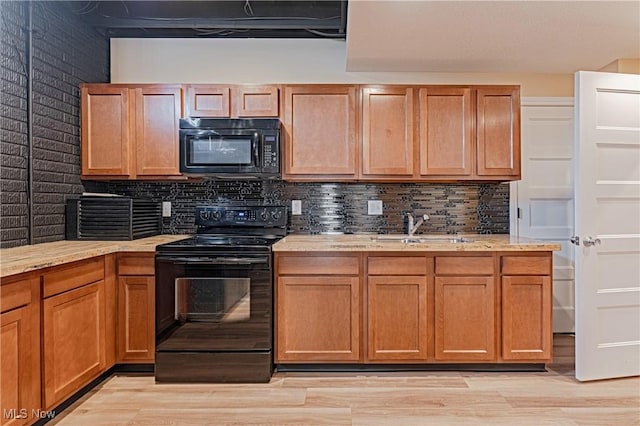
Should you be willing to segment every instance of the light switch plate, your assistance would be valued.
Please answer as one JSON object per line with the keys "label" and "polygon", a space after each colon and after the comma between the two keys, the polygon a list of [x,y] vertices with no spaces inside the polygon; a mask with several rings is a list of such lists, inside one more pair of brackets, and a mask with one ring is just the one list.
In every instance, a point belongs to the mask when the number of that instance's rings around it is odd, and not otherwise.
{"label": "light switch plate", "polygon": [[383,213],[383,205],[382,200],[368,200],[368,215],[382,215]]}
{"label": "light switch plate", "polygon": [[301,200],[292,200],[292,215],[302,215]]}
{"label": "light switch plate", "polygon": [[162,204],[162,217],[171,217],[171,202],[169,201],[163,201]]}

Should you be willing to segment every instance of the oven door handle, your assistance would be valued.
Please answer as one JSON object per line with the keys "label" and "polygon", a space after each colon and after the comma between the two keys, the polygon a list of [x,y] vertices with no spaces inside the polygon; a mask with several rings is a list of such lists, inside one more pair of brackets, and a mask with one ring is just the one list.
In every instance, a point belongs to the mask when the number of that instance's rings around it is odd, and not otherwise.
{"label": "oven door handle", "polygon": [[202,265],[244,265],[267,264],[269,263],[269,257],[259,258],[226,257],[213,258],[207,257],[172,257],[163,259],[179,265],[197,264]]}

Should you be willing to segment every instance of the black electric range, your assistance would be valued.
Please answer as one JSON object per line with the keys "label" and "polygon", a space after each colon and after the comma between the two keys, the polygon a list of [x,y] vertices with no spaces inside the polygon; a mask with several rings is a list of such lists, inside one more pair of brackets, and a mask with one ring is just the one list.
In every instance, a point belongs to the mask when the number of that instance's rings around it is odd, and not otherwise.
{"label": "black electric range", "polygon": [[271,246],[286,234],[287,208],[278,206],[244,206],[200,206],[195,209],[198,234],[187,239],[157,246],[156,259],[156,357],[155,374],[157,382],[269,382],[273,369],[273,276]]}

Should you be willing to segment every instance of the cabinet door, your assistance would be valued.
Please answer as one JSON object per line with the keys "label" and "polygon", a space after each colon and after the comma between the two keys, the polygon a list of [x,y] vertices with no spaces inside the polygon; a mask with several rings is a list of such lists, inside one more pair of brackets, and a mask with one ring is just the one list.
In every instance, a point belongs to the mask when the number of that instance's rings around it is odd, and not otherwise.
{"label": "cabinet door", "polygon": [[276,334],[277,347],[276,363],[293,362],[314,362],[318,361],[335,362],[354,362],[360,360],[360,319],[359,278],[344,276],[289,276],[278,278]]}
{"label": "cabinet door", "polygon": [[502,176],[514,179],[520,179],[520,101],[519,88],[511,87],[497,87],[493,88],[477,88],[477,176],[482,177],[491,177]]}
{"label": "cabinet door", "polygon": [[454,176],[458,177],[471,176],[473,152],[471,127],[473,118],[470,88],[427,87],[419,89],[419,136],[420,158],[420,176]]}
{"label": "cabinet door", "polygon": [[189,85],[185,87],[185,93],[186,117],[230,117],[231,113],[230,104],[230,87],[217,85]]}
{"label": "cabinet door", "polygon": [[368,276],[367,328],[368,332],[368,360],[374,361],[401,360],[426,360],[427,356],[427,280],[425,276]]}
{"label": "cabinet door", "polygon": [[323,180],[329,177],[336,179],[354,179],[357,173],[357,159],[356,155],[357,137],[356,86],[289,86],[285,88],[283,121],[284,119],[285,141],[284,179],[293,180]]}
{"label": "cabinet door", "polygon": [[153,276],[125,276],[119,278],[118,299],[118,362],[153,362],[155,347],[154,313],[155,309],[155,280]]}
{"label": "cabinet door", "polygon": [[502,276],[502,355],[505,360],[551,360],[552,337],[551,310],[552,301],[551,294],[551,280],[549,276]]}
{"label": "cabinet door", "polygon": [[2,409],[1,425],[19,425],[31,422],[32,418],[32,409],[40,409],[39,378],[39,345],[34,348],[32,334],[38,334],[38,330],[31,327],[32,323],[30,307],[25,306],[0,315],[0,372],[1,411]]}
{"label": "cabinet door", "polygon": [[279,88],[276,86],[237,86],[232,91],[234,95],[232,104],[233,116],[242,117],[279,117]]}
{"label": "cabinet door", "polygon": [[179,124],[178,120],[182,114],[181,99],[181,90],[179,86],[167,86],[163,87],[140,87],[135,89],[135,129],[137,153],[136,158],[136,176],[171,176],[180,175],[179,168]]}
{"label": "cabinet door", "polygon": [[44,405],[47,410],[98,376],[105,368],[105,327],[104,280],[45,299],[42,304],[43,308],[43,341]]}
{"label": "cabinet door", "polygon": [[435,357],[437,361],[496,361],[495,338],[495,318],[494,277],[435,277]]}
{"label": "cabinet door", "polygon": [[413,176],[414,166],[414,125],[413,88],[368,88],[364,87],[362,91],[362,172],[363,178],[374,175],[388,177],[401,176],[406,178]]}
{"label": "cabinet door", "polygon": [[129,90],[125,87],[98,84],[94,85],[82,85],[81,90],[81,141],[82,177],[103,176],[128,177],[132,171],[131,163],[132,159],[132,149],[129,94]]}

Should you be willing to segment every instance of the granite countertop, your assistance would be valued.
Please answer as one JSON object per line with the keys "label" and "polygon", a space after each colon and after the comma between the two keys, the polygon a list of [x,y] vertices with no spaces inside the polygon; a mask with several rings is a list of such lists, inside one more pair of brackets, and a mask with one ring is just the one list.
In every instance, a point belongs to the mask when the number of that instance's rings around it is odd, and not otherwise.
{"label": "granite countertop", "polygon": [[159,235],[130,241],[87,241],[83,240],[73,241],[66,240],[4,249],[0,249],[0,277],[4,277],[89,258],[119,252],[155,252],[157,245],[190,237],[186,235]]}
{"label": "granite countertop", "polygon": [[[333,251],[398,251],[402,252],[417,251],[512,251],[556,251],[561,249],[560,243],[538,241],[524,238],[518,238],[508,235],[481,235],[477,234],[449,235],[422,234],[413,236],[421,242],[403,242],[399,239],[407,236],[397,235],[386,236],[382,235],[298,235],[292,234],[274,244],[273,251],[278,252]],[[453,240],[462,238],[464,242],[453,242]]]}

